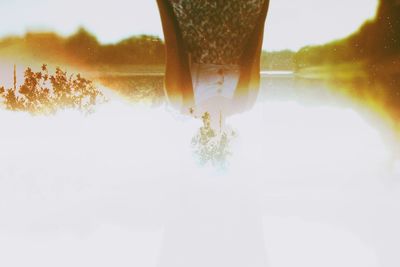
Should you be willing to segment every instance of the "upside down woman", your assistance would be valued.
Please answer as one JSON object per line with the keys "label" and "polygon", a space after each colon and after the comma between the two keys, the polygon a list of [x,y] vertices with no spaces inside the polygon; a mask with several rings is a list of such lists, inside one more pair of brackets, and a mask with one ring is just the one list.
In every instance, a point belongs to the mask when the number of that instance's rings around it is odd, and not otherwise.
{"label": "upside down woman", "polygon": [[170,103],[184,113],[191,114],[198,117],[207,112],[210,114],[212,125],[216,126],[229,115],[246,110],[254,104],[258,93],[260,78],[260,55],[262,47],[264,25],[268,8],[269,0],[157,0],[161,18],[166,46],[166,60],[165,89],[167,97]]}
{"label": "upside down woman", "polygon": [[[269,0],[157,0],[161,16],[166,46],[167,63],[165,81],[166,94],[170,103],[185,113],[198,117],[207,112],[215,129],[228,116],[251,107],[257,96],[260,78],[260,57],[264,26]],[[199,177],[188,175],[175,177],[179,184],[164,201],[167,219],[164,227],[162,246],[159,263],[159,267],[220,267],[224,266],[235,267],[267,267],[264,243],[262,220],[258,203],[258,183],[250,173],[247,177],[237,177],[211,176]]]}

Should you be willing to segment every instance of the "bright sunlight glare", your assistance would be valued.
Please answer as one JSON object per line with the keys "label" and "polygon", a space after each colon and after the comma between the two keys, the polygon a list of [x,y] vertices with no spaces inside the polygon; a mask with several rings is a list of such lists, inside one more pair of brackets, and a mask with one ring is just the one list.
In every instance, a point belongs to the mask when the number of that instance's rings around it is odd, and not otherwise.
{"label": "bright sunlight glare", "polygon": [[[394,225],[400,218],[399,214],[383,208],[395,199],[399,200],[399,188],[385,189],[385,181],[394,173],[386,168],[390,158],[387,145],[377,131],[351,109],[308,107],[292,102],[275,101],[257,105],[252,111],[231,118],[229,123],[238,133],[227,169],[203,168],[197,164],[191,150],[190,141],[200,125],[198,121],[176,114],[164,107],[152,109],[142,106],[135,107],[116,99],[100,107],[95,114],[85,117],[73,111],[66,111],[51,117],[37,117],[4,111],[0,112],[1,129],[0,134],[0,211],[2,215],[0,233],[0,266],[25,266],[38,261],[44,267],[65,266],[155,266],[171,246],[185,254],[206,244],[193,243],[185,235],[185,229],[207,229],[209,220],[197,214],[191,207],[215,215],[213,225],[220,225],[220,221],[239,220],[243,232],[253,233],[253,224],[235,214],[235,210],[248,207],[264,221],[259,233],[264,233],[265,253],[272,267],[308,266],[379,267],[381,258],[389,258],[385,253],[391,248]],[[368,215],[372,208],[379,216],[372,218]],[[249,251],[257,249],[256,244],[249,243]],[[170,233],[175,237],[164,247]],[[315,209],[325,216],[315,217]],[[178,241],[186,240],[184,248]],[[217,248],[219,244],[206,245]],[[183,229],[180,233],[172,229]],[[365,229],[361,225],[370,225]]]}

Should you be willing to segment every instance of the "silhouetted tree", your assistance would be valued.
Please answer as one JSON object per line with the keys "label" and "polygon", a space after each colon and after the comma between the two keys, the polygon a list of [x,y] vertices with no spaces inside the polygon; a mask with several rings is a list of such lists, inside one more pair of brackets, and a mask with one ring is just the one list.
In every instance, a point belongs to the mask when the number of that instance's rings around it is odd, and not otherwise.
{"label": "silhouetted tree", "polygon": [[224,167],[227,162],[228,157],[232,154],[230,150],[230,144],[232,140],[236,135],[234,131],[227,129],[221,130],[220,132],[216,132],[211,126],[210,119],[210,115],[207,111],[202,117],[203,126],[199,130],[195,137],[193,137],[192,142],[192,146],[194,150],[194,154],[197,156],[199,161],[201,165],[205,165],[210,163],[214,166],[219,167]]}
{"label": "silhouetted tree", "polygon": [[86,63],[93,63],[97,61],[99,56],[99,51],[100,45],[96,37],[91,34],[86,30],[84,28],[80,28],[77,32],[68,38],[65,43],[65,46],[69,54],[75,56],[79,60]]}
{"label": "silhouetted tree", "polygon": [[56,67],[56,73],[49,76],[47,66],[43,65],[41,71],[37,72],[33,72],[31,68],[26,69],[24,75],[24,83],[20,86],[18,92],[15,88],[5,89],[1,86],[0,90],[0,95],[3,99],[6,108],[15,111],[26,111],[35,114],[49,114],[54,113],[59,110],[68,108],[77,109],[86,113],[92,112],[96,104],[106,101],[103,94],[95,88],[92,82],[84,78],[80,75],[75,75],[67,76],[67,73]]}

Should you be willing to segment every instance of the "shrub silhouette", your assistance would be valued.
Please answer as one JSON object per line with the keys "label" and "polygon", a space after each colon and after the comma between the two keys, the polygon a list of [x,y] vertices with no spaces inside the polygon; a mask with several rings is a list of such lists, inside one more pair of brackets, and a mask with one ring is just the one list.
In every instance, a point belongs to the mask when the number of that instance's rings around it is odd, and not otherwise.
{"label": "shrub silhouette", "polygon": [[227,163],[229,157],[232,153],[230,150],[231,141],[235,138],[236,134],[235,132],[229,129],[225,129],[220,132],[214,130],[211,126],[210,119],[211,119],[210,115],[207,111],[202,117],[203,126],[199,130],[197,134],[193,137],[191,142],[194,154],[197,158],[201,166],[210,163],[215,167],[219,167],[224,168]]}
{"label": "shrub silhouette", "polygon": [[76,109],[86,113],[92,113],[95,105],[105,101],[104,95],[93,85],[92,81],[83,78],[80,74],[67,76],[67,72],[63,71],[58,67],[53,75],[49,74],[47,66],[44,64],[39,72],[33,72],[31,68],[27,68],[24,73],[24,82],[17,91],[16,85],[14,88],[6,89],[0,86],[0,95],[3,100],[5,106],[8,110],[29,112],[36,115],[45,114],[53,114],[62,109]]}

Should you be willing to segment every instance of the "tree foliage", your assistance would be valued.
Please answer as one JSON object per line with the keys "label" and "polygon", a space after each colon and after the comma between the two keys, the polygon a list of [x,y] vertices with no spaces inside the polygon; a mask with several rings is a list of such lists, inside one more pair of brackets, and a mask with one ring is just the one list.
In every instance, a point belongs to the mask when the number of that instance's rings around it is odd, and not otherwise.
{"label": "tree foliage", "polygon": [[[96,37],[84,28],[80,28],[77,32],[66,38],[51,32],[40,32],[28,33],[23,37],[8,37],[0,40],[0,56],[6,56],[15,59],[19,59],[23,61],[30,57],[39,62],[51,62],[59,64],[94,66],[101,65],[113,66],[128,65],[165,65],[165,48],[163,40],[158,37],[149,35],[141,35],[129,37],[114,44],[101,44]],[[276,52],[263,52],[261,59],[262,69],[281,70],[293,69],[293,52],[285,50]]]}
{"label": "tree foliage", "polygon": [[40,71],[34,72],[31,68],[27,68],[24,73],[24,83],[18,88],[12,88],[6,89],[0,86],[0,98],[2,98],[4,105],[8,110],[28,112],[35,115],[42,114],[52,114],[62,109],[76,109],[86,113],[92,112],[96,104],[106,101],[104,95],[95,87],[91,81],[84,78],[79,74],[68,76],[66,72],[57,67],[54,74],[49,74],[47,65],[43,65]]}
{"label": "tree foliage", "polygon": [[210,119],[211,121],[210,115],[207,111],[202,117],[203,126],[199,130],[195,137],[193,137],[192,142],[192,146],[194,150],[194,153],[197,157],[201,165],[205,165],[210,163],[214,166],[219,167],[224,167],[227,161],[229,156],[232,154],[230,150],[230,146],[232,139],[236,136],[235,132],[229,129],[225,129],[218,132],[214,130],[211,126]]}
{"label": "tree foliage", "polygon": [[39,32],[35,33],[28,33],[22,37],[8,37],[0,40],[0,55],[9,56],[22,60],[31,57],[36,60],[51,62],[55,62],[59,64],[68,64],[72,65],[77,64],[88,65],[119,65],[123,64],[136,65],[163,65],[165,54],[163,41],[158,37],[147,35],[134,36],[123,40],[115,44],[101,44],[94,35],[81,27],[76,33],[66,38],[59,36],[54,33]]}
{"label": "tree foliage", "polygon": [[363,60],[372,63],[400,57],[400,2],[397,0],[381,0],[375,19],[365,22],[358,31],[347,38],[324,45],[316,46],[309,46],[302,49],[293,57],[297,68],[302,68],[312,66],[328,64],[344,63]]}

